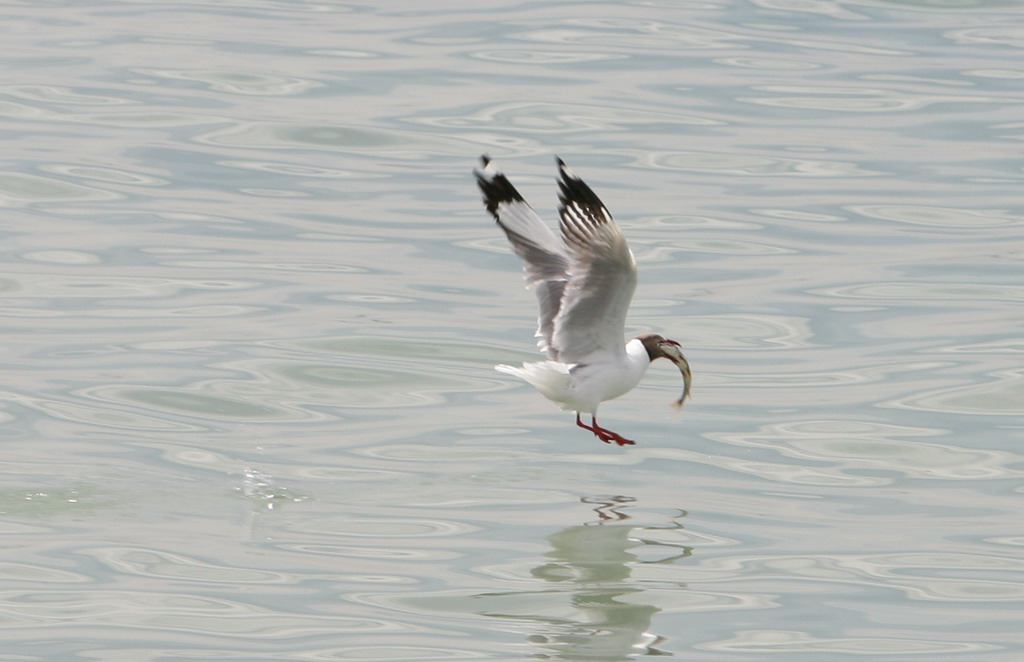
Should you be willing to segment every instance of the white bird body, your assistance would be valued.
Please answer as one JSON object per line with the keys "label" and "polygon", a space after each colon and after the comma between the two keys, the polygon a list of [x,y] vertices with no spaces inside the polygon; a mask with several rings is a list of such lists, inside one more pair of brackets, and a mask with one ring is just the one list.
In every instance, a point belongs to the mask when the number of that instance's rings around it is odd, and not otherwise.
{"label": "white bird body", "polygon": [[[689,395],[691,374],[678,343],[655,334],[643,334],[623,344],[625,320],[637,281],[636,262],[618,225],[595,193],[559,160],[560,239],[537,215],[503,174],[492,167],[489,157],[482,157],[484,169],[475,173],[487,208],[508,238],[516,254],[524,261],[527,283],[535,286],[540,308],[537,334],[539,347],[548,354],[548,361],[525,363],[520,367],[498,365],[497,370],[520,378],[531,384],[543,395],[565,409],[577,412],[577,425],[593,432],[600,440],[626,446],[635,443],[597,424],[596,412],[600,403],[623,395],[637,385],[654,359],[667,358],[678,366],[684,378],[684,392],[675,404],[680,407]],[[579,414],[591,413],[591,426],[583,424]]]}
{"label": "white bird body", "polygon": [[652,362],[642,342],[634,338],[625,345],[625,355],[614,359],[608,352],[597,352],[591,361],[584,360],[576,364],[567,364],[552,360],[525,363],[520,367],[497,365],[495,370],[518,377],[534,386],[542,395],[556,403],[564,410],[593,414],[601,402],[619,397],[637,386]]}

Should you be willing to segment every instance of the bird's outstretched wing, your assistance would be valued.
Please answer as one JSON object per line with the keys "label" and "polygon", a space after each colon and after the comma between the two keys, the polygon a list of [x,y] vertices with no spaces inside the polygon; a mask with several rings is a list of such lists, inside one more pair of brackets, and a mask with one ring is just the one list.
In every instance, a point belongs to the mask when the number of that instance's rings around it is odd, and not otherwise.
{"label": "bird's outstretched wing", "polygon": [[564,291],[569,281],[570,256],[562,242],[539,217],[502,173],[495,168],[487,155],[481,157],[483,168],[475,173],[486,207],[508,238],[515,252],[525,263],[524,268],[528,285],[535,285],[540,308],[537,334],[539,347],[552,359],[562,360],[554,340],[555,320],[559,315]]}
{"label": "bird's outstretched wing", "polygon": [[559,158],[560,228],[570,259],[568,269],[569,279],[564,288],[558,313],[554,320],[550,345],[556,350],[559,361],[576,364],[597,351],[609,352],[613,357],[624,353],[625,320],[637,281],[636,262],[621,230],[599,198]]}

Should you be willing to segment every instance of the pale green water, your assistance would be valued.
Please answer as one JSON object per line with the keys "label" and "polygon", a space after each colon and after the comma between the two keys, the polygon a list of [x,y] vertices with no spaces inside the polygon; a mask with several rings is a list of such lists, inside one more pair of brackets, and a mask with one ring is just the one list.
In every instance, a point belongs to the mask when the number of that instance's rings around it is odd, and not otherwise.
{"label": "pale green water", "polygon": [[[4,262],[0,283],[3,556],[0,560],[0,659],[21,661],[627,659],[658,655],[713,662],[873,660],[1018,661],[1024,654],[1024,531],[1021,526],[1024,258],[1021,152],[1024,11],[1010,2],[401,3],[353,4],[240,0],[216,3],[152,2],[5,3],[0,117],[5,147],[0,176]],[[534,303],[500,234],[483,211],[470,172],[480,153],[491,153],[544,217],[555,210],[554,154],[562,157],[595,188],[623,226],[642,269],[629,330],[657,330],[682,342],[695,371],[694,399],[677,419],[670,416],[679,374],[656,365],[638,390],[602,408],[602,423],[639,442],[626,450],[600,444],[529,388],[492,371],[493,364],[533,358]]]}

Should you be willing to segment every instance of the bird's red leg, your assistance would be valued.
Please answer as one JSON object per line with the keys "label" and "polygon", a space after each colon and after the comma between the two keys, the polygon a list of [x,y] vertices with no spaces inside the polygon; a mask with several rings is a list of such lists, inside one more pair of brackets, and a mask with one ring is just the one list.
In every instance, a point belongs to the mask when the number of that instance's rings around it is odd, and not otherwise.
{"label": "bird's red leg", "polygon": [[599,438],[607,443],[613,440],[618,446],[635,445],[634,441],[627,439],[612,431],[599,426],[596,420],[596,416],[592,415],[592,429]]}
{"label": "bird's red leg", "polygon": [[606,443],[610,443],[610,440],[602,438],[595,427],[588,426],[582,422],[580,413],[577,412],[576,422],[577,426],[578,426],[592,432],[600,439]]}
{"label": "bird's red leg", "polygon": [[577,413],[576,424],[580,427],[590,431],[598,438],[605,443],[611,443],[613,440],[618,446],[635,445],[634,441],[627,439],[616,433],[605,428],[600,427],[596,421],[596,417],[592,415],[591,426],[584,424],[581,419],[579,411]]}

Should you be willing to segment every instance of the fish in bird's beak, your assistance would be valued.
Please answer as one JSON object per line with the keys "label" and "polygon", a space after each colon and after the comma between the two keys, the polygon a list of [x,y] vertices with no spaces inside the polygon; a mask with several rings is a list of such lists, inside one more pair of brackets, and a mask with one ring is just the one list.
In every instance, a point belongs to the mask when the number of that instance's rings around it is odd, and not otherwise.
{"label": "fish in bird's beak", "polygon": [[690,367],[687,360],[680,350],[680,344],[672,340],[666,339],[658,345],[663,356],[676,364],[682,375],[684,382],[684,388],[682,394],[679,399],[671,403],[677,410],[681,409],[686,400],[690,397],[692,378]]}

